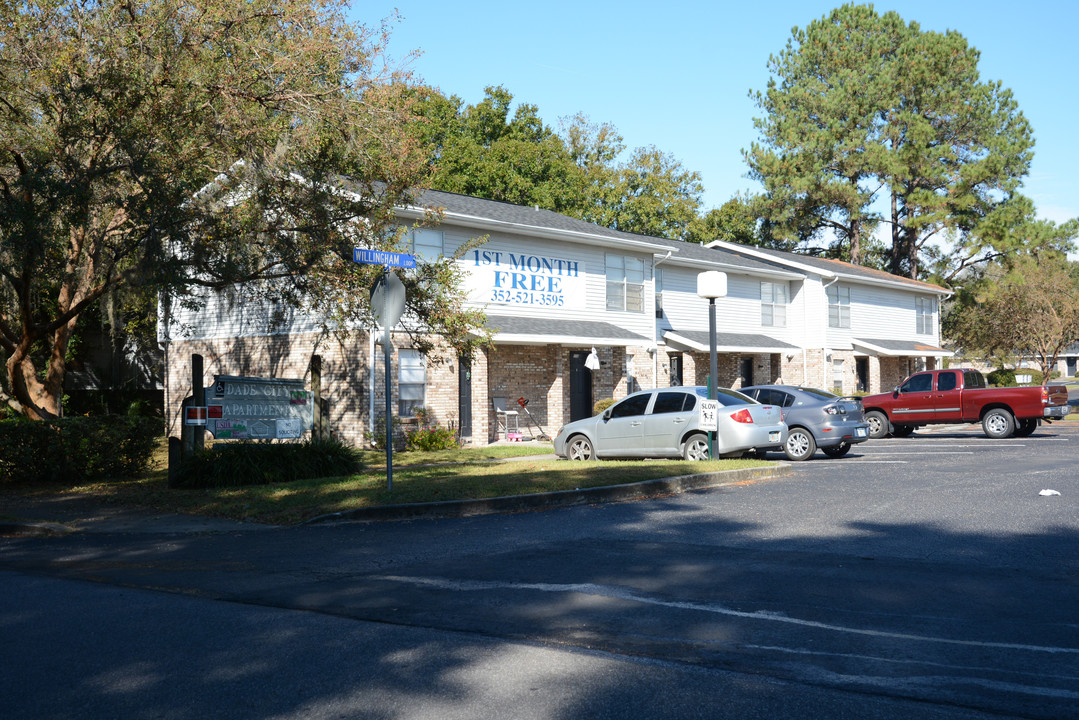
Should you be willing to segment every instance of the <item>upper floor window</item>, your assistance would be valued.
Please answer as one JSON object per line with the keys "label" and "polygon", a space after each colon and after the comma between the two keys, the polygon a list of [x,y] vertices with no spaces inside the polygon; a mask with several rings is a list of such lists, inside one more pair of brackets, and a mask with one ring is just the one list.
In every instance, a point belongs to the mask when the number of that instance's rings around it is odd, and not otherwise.
{"label": "upper floor window", "polygon": [[829,327],[844,328],[850,328],[850,288],[836,285],[832,285],[827,288],[829,323]]}
{"label": "upper floor window", "polygon": [[619,310],[633,312],[643,312],[644,284],[644,264],[642,260],[627,256],[608,254],[606,258],[606,306],[608,310]]}
{"label": "upper floor window", "polygon": [[443,254],[443,232],[424,228],[420,228],[412,231],[410,235],[410,252],[416,256],[418,261],[429,262],[437,262]]}
{"label": "upper floor window", "polygon": [[931,298],[924,298],[920,297],[915,300],[916,318],[916,332],[919,334],[933,334],[935,330],[935,301]]}
{"label": "upper floor window", "polygon": [[761,298],[761,326],[786,327],[786,307],[789,301],[789,292],[787,283],[760,282]]}

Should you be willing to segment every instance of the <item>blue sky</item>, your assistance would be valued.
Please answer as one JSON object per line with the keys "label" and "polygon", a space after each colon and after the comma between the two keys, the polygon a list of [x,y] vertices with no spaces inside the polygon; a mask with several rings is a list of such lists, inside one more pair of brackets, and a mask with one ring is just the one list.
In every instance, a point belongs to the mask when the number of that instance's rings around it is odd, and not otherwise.
{"label": "blue sky", "polygon": [[[758,189],[747,177],[741,152],[757,138],[751,121],[759,112],[747,93],[766,87],[768,56],[783,50],[794,26],[803,27],[843,3],[812,0],[761,2],[565,2],[558,0],[541,3],[393,0],[356,4],[350,19],[374,26],[397,7],[403,19],[394,29],[389,50],[398,59],[417,49],[423,54],[410,65],[425,81],[472,104],[482,99],[485,85],[504,85],[518,101],[536,105],[544,122],[557,129],[559,119],[583,112],[594,122],[610,122],[620,131],[628,148],[654,144],[703,176],[705,208],[719,206],[737,192]],[[893,0],[874,4],[878,13],[893,10],[927,30],[958,30],[981,53],[980,68],[983,80],[998,80],[1011,90],[1035,131],[1035,157],[1023,191],[1035,200],[1040,216],[1059,222],[1079,215],[1079,185],[1074,170],[1079,164],[1079,147],[1075,135],[1077,109],[1076,55],[1071,45],[1079,20],[1079,4],[1072,0],[1030,0],[1026,2]]]}

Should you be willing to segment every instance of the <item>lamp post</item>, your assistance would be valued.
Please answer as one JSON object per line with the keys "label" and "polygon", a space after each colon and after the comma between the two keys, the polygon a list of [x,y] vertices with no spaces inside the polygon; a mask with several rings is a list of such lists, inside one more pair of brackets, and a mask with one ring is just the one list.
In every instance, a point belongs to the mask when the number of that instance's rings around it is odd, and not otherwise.
{"label": "lamp post", "polygon": [[[717,400],[718,396],[717,388],[718,384],[717,341],[715,299],[727,295],[727,277],[725,273],[718,271],[708,271],[697,274],[697,296],[708,299],[709,306],[710,387],[709,392],[711,400]],[[716,458],[716,437],[716,433],[709,433],[709,458]]]}

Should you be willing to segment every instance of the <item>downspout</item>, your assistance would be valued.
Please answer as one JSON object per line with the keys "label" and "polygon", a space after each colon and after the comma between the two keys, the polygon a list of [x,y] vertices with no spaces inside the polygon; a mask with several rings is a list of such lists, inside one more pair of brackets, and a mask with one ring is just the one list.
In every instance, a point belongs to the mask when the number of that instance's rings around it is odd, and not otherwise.
{"label": "downspout", "polygon": [[[653,389],[658,389],[658,318],[655,317],[653,312],[653,339],[652,348],[653,370]],[[673,251],[669,249],[663,258],[656,260],[654,256],[652,285],[653,283],[653,296],[655,299],[656,291],[655,285],[656,273],[656,268],[671,257]]]}
{"label": "downspout", "polygon": [[[827,387],[828,385],[830,367],[826,367],[824,373],[823,383],[821,383],[821,387]],[[836,275],[832,280],[823,284],[822,287],[826,291],[828,287],[838,282],[840,276]],[[828,347],[822,347],[822,359],[826,359],[828,356]],[[805,374],[807,371],[806,363],[804,360],[803,365],[803,370]],[[803,384],[808,384],[808,379],[804,378]],[[805,353],[805,348],[803,348],[803,353]],[[826,301],[827,299],[827,292],[826,294]]]}

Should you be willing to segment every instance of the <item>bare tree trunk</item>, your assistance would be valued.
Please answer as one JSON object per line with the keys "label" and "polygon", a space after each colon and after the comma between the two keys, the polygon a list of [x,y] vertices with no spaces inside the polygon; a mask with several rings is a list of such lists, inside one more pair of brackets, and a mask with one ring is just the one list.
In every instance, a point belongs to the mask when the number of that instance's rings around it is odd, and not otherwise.
{"label": "bare tree trunk", "polygon": [[851,224],[850,243],[850,263],[857,265],[862,265],[861,250],[861,222],[858,220],[853,220]]}
{"label": "bare tree trunk", "polygon": [[901,275],[902,242],[903,242],[898,210],[898,199],[896,194],[893,189],[891,196],[891,249],[890,258],[891,272],[896,275]]}

